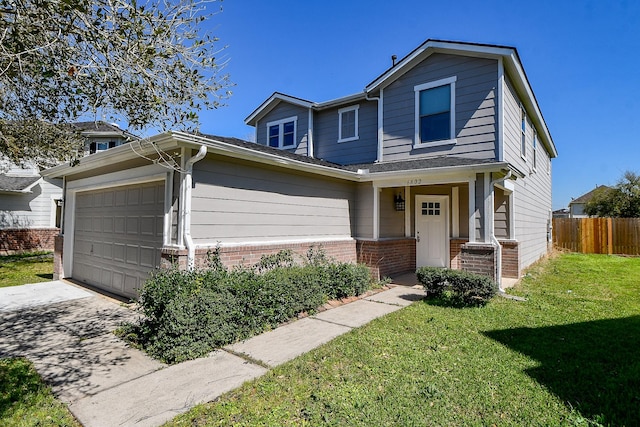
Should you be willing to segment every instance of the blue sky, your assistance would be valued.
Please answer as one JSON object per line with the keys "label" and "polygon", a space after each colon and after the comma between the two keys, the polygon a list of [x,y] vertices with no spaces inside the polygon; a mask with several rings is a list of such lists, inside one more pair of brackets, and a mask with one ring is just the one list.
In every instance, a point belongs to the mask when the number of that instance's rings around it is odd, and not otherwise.
{"label": "blue sky", "polygon": [[254,130],[244,124],[244,118],[275,91],[319,102],[359,92],[371,81],[390,66],[392,53],[401,58],[429,38],[516,46],[560,156],[553,161],[553,209],[566,207],[570,200],[602,184],[615,184],[626,169],[640,172],[640,138],[634,124],[640,122],[640,1],[552,1],[524,2],[502,1],[350,1],[224,0],[223,11],[207,22],[208,29],[227,47],[221,55],[229,61],[226,70],[236,85],[226,107],[202,113],[202,132],[248,139]]}

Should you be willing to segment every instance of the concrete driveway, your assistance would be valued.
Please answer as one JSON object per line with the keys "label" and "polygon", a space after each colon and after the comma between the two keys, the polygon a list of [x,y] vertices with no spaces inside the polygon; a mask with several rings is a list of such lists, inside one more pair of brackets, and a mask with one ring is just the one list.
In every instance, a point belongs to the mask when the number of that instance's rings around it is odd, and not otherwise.
{"label": "concrete driveway", "polygon": [[0,322],[2,329],[0,336],[0,357],[25,357],[33,362],[37,370],[52,387],[55,394],[64,402],[71,403],[81,398],[161,368],[162,364],[151,359],[141,352],[128,347],[111,332],[123,322],[136,320],[138,314],[114,300],[61,281],[55,281],[0,289]]}

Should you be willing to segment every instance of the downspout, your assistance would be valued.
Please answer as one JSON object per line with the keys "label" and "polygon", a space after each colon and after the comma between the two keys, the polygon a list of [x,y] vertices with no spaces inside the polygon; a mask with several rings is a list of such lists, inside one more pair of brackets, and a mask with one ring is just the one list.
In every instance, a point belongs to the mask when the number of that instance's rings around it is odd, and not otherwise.
{"label": "downspout", "polygon": [[191,224],[191,197],[192,179],[193,165],[197,162],[204,158],[207,152],[207,148],[205,145],[201,145],[197,154],[187,160],[185,167],[185,172],[183,178],[183,204],[184,208],[183,213],[183,232],[184,242],[187,249],[187,266],[188,270],[192,270],[195,265],[195,246],[190,232]]}
{"label": "downspout", "polygon": [[[503,294],[506,292],[502,286],[501,280],[502,278],[502,258],[501,245],[495,235],[494,207],[495,205],[495,184],[501,181],[508,180],[513,173],[509,170],[505,177],[491,181],[490,185],[491,197],[491,225],[490,227],[491,233],[490,237],[492,245],[496,248],[496,279],[499,292]],[[509,218],[510,221],[513,221],[513,218]]]}
{"label": "downspout", "polygon": [[365,92],[365,100],[370,101],[377,101],[378,110],[377,119],[378,123],[377,138],[377,156],[376,163],[382,162],[383,158],[383,148],[382,144],[383,140],[383,129],[382,125],[383,117],[383,106],[381,98],[383,93],[381,88],[379,97],[371,97]]}
{"label": "downspout", "polygon": [[315,157],[314,156],[314,152],[313,129],[314,125],[313,114],[313,109],[309,107],[308,118],[308,122],[307,145],[307,156],[311,158]]}

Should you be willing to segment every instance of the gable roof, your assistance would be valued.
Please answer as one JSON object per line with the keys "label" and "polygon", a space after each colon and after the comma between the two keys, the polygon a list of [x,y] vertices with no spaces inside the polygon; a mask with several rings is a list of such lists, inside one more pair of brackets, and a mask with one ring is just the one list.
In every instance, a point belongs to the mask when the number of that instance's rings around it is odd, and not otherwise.
{"label": "gable roof", "polygon": [[362,93],[357,94],[321,103],[316,103],[276,92],[245,119],[246,124],[255,126],[258,119],[265,115],[281,102],[288,102],[306,108],[320,109],[324,107],[345,104],[353,100],[364,99],[369,95],[389,85],[399,78],[416,65],[434,53],[441,53],[498,59],[502,61],[504,71],[509,77],[525,108],[537,129],[539,140],[545,147],[552,158],[557,157],[558,153],[543,116],[536,98],[522,64],[516,48],[508,46],[432,39],[428,39],[423,43],[367,85]]}
{"label": "gable roof", "polygon": [[85,121],[81,122],[75,122],[70,125],[81,132],[84,137],[117,137],[137,139],[137,137],[129,132],[120,128],[119,126],[102,121]]}
{"label": "gable roof", "polygon": [[0,192],[11,193],[29,193],[31,189],[36,185],[40,178],[40,176],[12,176],[4,174],[0,174]]}
{"label": "gable roof", "polygon": [[260,119],[267,114],[281,102],[286,102],[307,109],[320,110],[360,100],[365,98],[366,94],[363,92],[323,102],[315,102],[277,92],[275,92],[257,108],[245,119],[245,123],[249,125],[255,126]]}
{"label": "gable roof", "polygon": [[599,185],[601,186],[597,186],[592,190],[572,200],[568,205],[577,204],[588,203],[594,196],[604,191],[612,190],[612,188],[608,186],[604,185]]}

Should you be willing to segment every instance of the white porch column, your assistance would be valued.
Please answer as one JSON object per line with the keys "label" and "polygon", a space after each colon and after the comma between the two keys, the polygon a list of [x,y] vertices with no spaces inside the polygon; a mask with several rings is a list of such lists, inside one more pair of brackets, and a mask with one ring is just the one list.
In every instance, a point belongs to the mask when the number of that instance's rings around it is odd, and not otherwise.
{"label": "white porch column", "polygon": [[378,239],[379,237],[380,207],[380,189],[374,183],[373,188],[373,239]]}
{"label": "white porch column", "polygon": [[452,230],[451,237],[455,238],[459,238],[459,187],[452,187],[452,199],[451,203],[452,207],[451,211],[452,213]]}
{"label": "white porch column", "polygon": [[476,208],[475,203],[475,186],[476,180],[471,178],[468,182],[469,192],[468,199],[469,209],[469,228],[468,232],[469,236],[469,242],[476,242],[475,230],[476,232],[475,216],[475,212]]}
{"label": "white porch column", "polygon": [[405,221],[405,237],[411,237],[412,233],[411,232],[411,211],[412,207],[410,190],[411,186],[405,186],[405,192],[404,190],[405,198],[405,213],[404,217]]}
{"label": "white porch column", "polygon": [[483,234],[484,242],[487,243],[491,242],[491,237],[493,233],[493,192],[491,186],[491,174],[488,172],[484,172],[484,181],[483,196],[484,204],[483,227],[484,231]]}

